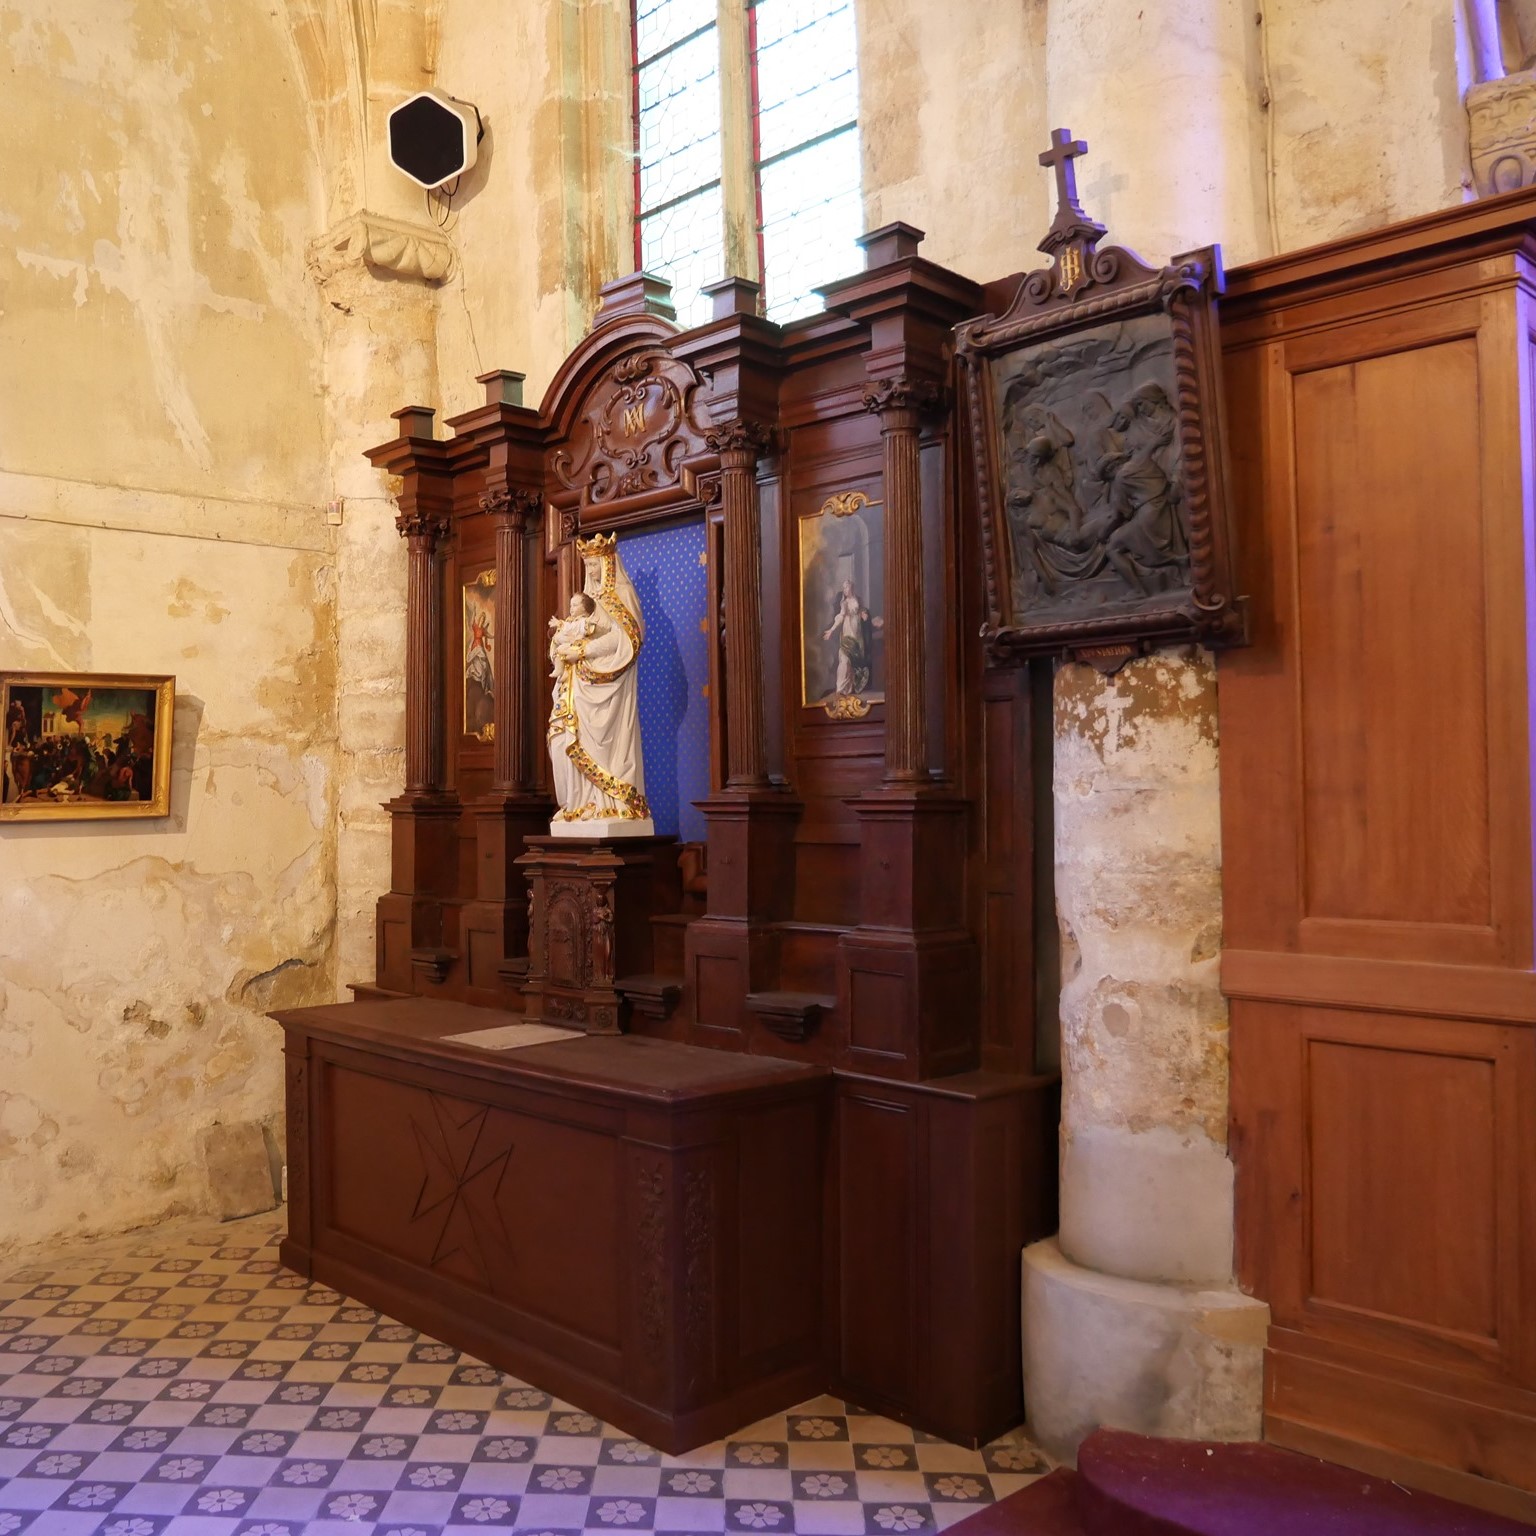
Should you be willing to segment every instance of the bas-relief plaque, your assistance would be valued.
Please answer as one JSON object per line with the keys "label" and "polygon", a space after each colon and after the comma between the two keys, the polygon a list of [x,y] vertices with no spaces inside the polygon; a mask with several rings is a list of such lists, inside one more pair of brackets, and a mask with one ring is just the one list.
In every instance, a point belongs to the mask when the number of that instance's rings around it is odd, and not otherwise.
{"label": "bas-relief plaque", "polygon": [[825,498],[816,511],[799,519],[802,686],[802,705],[821,708],[832,719],[861,719],[884,698],[884,584],[883,508],[862,490],[852,490]]}
{"label": "bas-relief plaque", "polygon": [[1144,316],[1090,328],[1072,339],[1024,347],[993,364],[994,431],[1003,473],[1003,512],[1010,548],[1009,613],[1015,625],[1048,615],[1132,614],[1188,590],[1189,539],[1176,414],[1172,337],[1165,316]]}
{"label": "bas-relief plaque", "polygon": [[1060,206],[1041,247],[1053,264],[1024,278],[1009,310],[959,326],[957,357],[968,410],[987,579],[988,617],[982,632],[992,655],[1073,655],[1109,670],[1154,645],[1194,639],[1216,647],[1245,639],[1245,604],[1232,593],[1214,301],[1221,285],[1220,256],[1213,247],[1180,256],[1168,268],[1152,269],[1121,247],[1098,248],[1104,232],[1078,205],[1071,164],[1087,147],[1058,129],[1041,161],[1056,171]]}

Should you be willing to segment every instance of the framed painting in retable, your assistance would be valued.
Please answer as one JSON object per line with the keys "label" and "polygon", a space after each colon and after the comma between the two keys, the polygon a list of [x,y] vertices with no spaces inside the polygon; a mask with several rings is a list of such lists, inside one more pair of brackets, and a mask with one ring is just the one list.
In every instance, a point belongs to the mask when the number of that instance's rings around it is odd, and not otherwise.
{"label": "framed painting in retable", "polygon": [[488,568],[463,585],[462,632],[463,662],[463,733],[482,742],[492,742],[495,736],[494,683],[495,571]]}
{"label": "framed painting in retable", "polygon": [[884,592],[883,507],[862,491],[851,490],[827,497],[816,512],[799,519],[800,591],[803,706],[823,709],[830,718],[844,720],[863,719],[884,697]]}
{"label": "framed painting in retable", "polygon": [[4,724],[4,753],[0,768],[0,820],[22,820],[160,817],[168,815],[175,680],[169,676],[134,676],[73,673],[0,673],[0,718]]}

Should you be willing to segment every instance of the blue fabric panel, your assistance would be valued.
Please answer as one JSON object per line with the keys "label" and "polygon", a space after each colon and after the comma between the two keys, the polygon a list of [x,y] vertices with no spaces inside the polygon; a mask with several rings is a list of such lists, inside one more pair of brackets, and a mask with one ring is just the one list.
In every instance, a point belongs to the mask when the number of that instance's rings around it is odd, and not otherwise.
{"label": "blue fabric panel", "polygon": [[699,520],[621,537],[619,552],[642,605],[646,635],[639,659],[638,694],[645,786],[658,834],[675,834],[685,841],[704,841],[705,820],[692,804],[709,793],[709,731],[706,547],[705,523]]}

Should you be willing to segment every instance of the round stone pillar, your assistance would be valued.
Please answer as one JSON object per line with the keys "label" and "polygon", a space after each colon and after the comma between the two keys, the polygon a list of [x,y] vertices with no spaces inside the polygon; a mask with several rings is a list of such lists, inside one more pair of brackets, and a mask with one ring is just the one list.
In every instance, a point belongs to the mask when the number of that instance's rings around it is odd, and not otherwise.
{"label": "round stone pillar", "polygon": [[[1216,686],[1211,656],[1190,646],[1132,661],[1110,678],[1081,663],[1057,668],[1054,701],[1056,895],[1061,937],[1062,1112],[1060,1237],[1026,1249],[1023,1270],[1024,1377],[1028,1420],[1042,1445],[1066,1459],[1098,1425],[1186,1438],[1255,1439],[1261,1431],[1262,1355],[1268,1308],[1240,1293],[1233,1279],[1233,1166],[1227,1154],[1227,1022],[1219,985],[1221,909]],[[1078,193],[1090,216],[1108,225],[1107,243],[1125,244],[1154,266],[1204,244],[1220,243],[1229,262],[1259,257],[1269,250],[1258,43],[1253,7],[1232,0],[1077,0],[1048,7],[1047,88],[1050,122],[1088,140],[1089,156],[1078,164]]]}

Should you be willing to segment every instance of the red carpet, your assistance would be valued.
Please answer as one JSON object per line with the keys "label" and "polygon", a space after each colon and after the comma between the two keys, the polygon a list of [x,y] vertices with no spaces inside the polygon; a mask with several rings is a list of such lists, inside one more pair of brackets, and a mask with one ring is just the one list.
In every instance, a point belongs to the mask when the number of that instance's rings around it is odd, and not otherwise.
{"label": "red carpet", "polygon": [[1077,1473],[1059,1471],[951,1528],[968,1536],[1522,1536],[1529,1536],[1531,1527],[1337,1466],[1264,1445],[1222,1445],[1157,1439],[1101,1429],[1082,1444]]}

